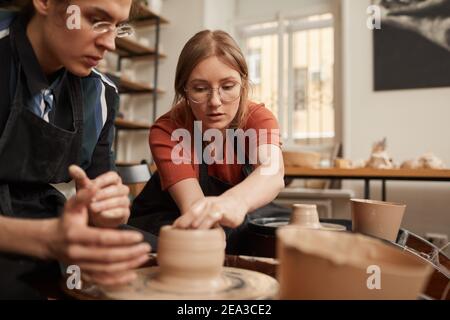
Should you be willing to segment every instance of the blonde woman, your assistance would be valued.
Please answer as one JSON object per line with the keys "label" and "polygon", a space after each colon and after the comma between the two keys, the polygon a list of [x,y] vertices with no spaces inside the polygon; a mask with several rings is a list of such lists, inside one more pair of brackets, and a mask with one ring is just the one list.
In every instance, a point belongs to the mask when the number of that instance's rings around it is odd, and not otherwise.
{"label": "blonde woman", "polygon": [[[239,235],[248,214],[269,204],[284,186],[284,171],[277,120],[263,104],[253,102],[248,99],[249,87],[248,69],[242,52],[231,36],[224,32],[204,30],[196,34],[186,43],[179,57],[175,78],[175,98],[173,107],[169,112],[158,119],[151,129],[149,139],[151,151],[158,170],[133,204],[132,220],[135,225],[157,234],[161,225],[172,223],[179,228],[206,229],[218,224],[226,228],[229,240],[228,249],[239,248]],[[184,136],[184,142],[179,140],[178,136]]]}

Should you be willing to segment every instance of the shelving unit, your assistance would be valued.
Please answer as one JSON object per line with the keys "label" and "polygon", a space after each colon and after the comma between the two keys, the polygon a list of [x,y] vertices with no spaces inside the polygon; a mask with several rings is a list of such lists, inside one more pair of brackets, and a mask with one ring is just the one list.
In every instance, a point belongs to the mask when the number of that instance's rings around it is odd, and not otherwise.
{"label": "shelving unit", "polygon": [[132,121],[127,120],[123,119],[117,119],[115,120],[116,130],[146,130],[150,129],[151,125],[152,124],[142,122]]}
{"label": "shelving unit", "polygon": [[[157,55],[157,51],[154,49],[145,46],[135,41],[129,39],[123,38],[117,38],[116,43],[116,53],[122,58],[128,58],[145,57],[149,57],[153,58]],[[158,54],[159,58],[165,58],[166,56],[162,54]]]}
{"label": "shelving unit", "polygon": [[120,94],[152,94],[156,92],[157,94],[161,94],[165,93],[165,91],[157,88],[156,90],[151,85],[130,80],[124,77],[118,77],[110,73],[106,73],[108,77],[118,84],[118,89]]}
{"label": "shelving unit", "polygon": [[140,83],[126,78],[122,76],[118,77],[109,73],[108,75],[117,85],[119,90],[119,94],[148,95],[152,95],[152,117],[151,122],[147,123],[118,118],[115,122],[116,127],[115,146],[115,152],[118,153],[119,137],[119,131],[124,130],[149,130],[151,124],[156,120],[157,110],[158,95],[165,92],[158,88],[158,71],[160,59],[163,59],[167,56],[159,52],[160,31],[161,24],[168,24],[168,20],[156,14],[143,4],[139,4],[136,15],[131,24],[136,28],[154,26],[155,38],[153,47],[145,46],[138,42],[127,38],[116,38],[116,49],[115,53],[118,55],[117,66],[117,71],[122,71],[122,59],[145,60],[152,61],[154,65],[153,72],[153,85],[146,83]]}

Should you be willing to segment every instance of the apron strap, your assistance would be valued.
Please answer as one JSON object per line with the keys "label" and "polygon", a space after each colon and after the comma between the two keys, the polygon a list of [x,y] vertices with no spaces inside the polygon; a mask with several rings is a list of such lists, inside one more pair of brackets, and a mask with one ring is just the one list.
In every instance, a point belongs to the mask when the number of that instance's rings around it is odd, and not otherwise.
{"label": "apron strap", "polygon": [[[199,165],[199,183],[201,187],[205,194],[204,186],[207,190],[209,186],[208,179],[208,165],[203,161],[203,157],[198,159],[202,159],[201,163]],[[244,177],[245,178],[249,176],[253,171],[254,169],[249,160],[246,154],[245,155],[245,162],[242,167],[242,173]],[[234,147],[234,153],[237,154],[237,144],[235,140]],[[203,149],[202,147],[202,151],[197,153],[198,156],[203,156]]]}

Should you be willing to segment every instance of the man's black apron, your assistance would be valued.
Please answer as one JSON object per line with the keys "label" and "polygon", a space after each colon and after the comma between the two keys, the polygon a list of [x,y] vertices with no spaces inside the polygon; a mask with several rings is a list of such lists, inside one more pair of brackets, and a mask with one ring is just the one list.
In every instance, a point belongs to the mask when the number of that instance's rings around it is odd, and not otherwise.
{"label": "man's black apron", "polygon": [[[161,187],[160,177],[157,171],[151,178],[142,191],[133,202],[131,212],[130,225],[144,230],[159,236],[159,229],[164,225],[169,225],[180,216],[180,211],[175,202],[168,191],[163,191]],[[227,238],[227,243],[226,250],[227,254],[238,254],[243,255],[250,254],[247,249],[248,237],[248,227],[249,215],[254,218],[259,217],[273,216],[285,214],[290,214],[291,210],[277,205],[272,202],[260,208],[247,214],[243,223],[235,229],[224,227]],[[199,184],[205,196],[219,196],[232,187],[232,185],[208,174],[208,165],[202,162],[199,166]],[[245,178],[251,173],[253,169],[246,158],[246,162],[242,168],[242,173]]]}
{"label": "man's black apron", "polygon": [[[17,58],[15,62],[17,73],[15,92],[8,120],[0,139],[0,214],[12,217],[25,218],[37,218],[54,217],[59,214],[65,203],[65,197],[57,190],[50,185],[69,181],[68,168],[70,164],[79,164],[82,136],[83,115],[80,79],[67,73],[66,85],[61,91],[60,100],[70,104],[73,115],[73,126],[72,131],[64,130],[46,122],[27,108],[23,99],[24,90],[21,80],[23,76],[21,65]],[[24,273],[29,272],[37,262],[23,257],[0,254],[0,296],[21,298],[28,294],[28,288],[19,282]],[[16,54],[12,56],[18,57],[15,44],[16,23],[12,25],[10,35],[11,45]],[[28,297],[35,297],[31,293]]]}

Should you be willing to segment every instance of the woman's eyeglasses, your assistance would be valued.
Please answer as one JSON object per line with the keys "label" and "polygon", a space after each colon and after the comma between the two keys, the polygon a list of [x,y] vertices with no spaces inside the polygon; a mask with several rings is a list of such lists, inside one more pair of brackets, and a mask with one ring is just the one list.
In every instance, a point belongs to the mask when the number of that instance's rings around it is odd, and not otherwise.
{"label": "woman's eyeglasses", "polygon": [[192,102],[197,103],[204,103],[210,100],[215,90],[218,90],[218,93],[222,102],[231,102],[239,98],[241,94],[241,84],[236,82],[237,83],[231,83],[225,84],[217,88],[213,88],[209,86],[203,85],[195,85],[185,88],[185,92],[187,93],[188,97]]}
{"label": "woman's eyeglasses", "polygon": [[97,33],[101,34],[109,32],[114,32],[116,37],[122,38],[125,37],[130,36],[134,34],[134,29],[131,25],[127,24],[123,24],[118,26],[116,26],[112,23],[105,21],[99,21],[101,22],[97,22],[92,25],[92,30]]}

